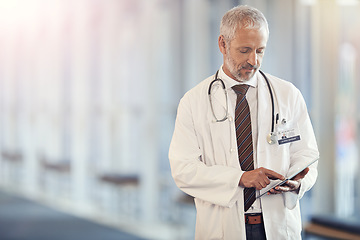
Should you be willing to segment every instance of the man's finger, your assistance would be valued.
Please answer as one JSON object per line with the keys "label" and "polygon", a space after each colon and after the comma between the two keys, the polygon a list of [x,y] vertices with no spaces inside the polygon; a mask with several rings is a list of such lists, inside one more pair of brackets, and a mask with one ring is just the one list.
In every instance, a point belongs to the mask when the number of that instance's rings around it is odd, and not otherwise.
{"label": "man's finger", "polygon": [[294,181],[287,181],[282,185],[281,186],[293,188],[295,187]]}
{"label": "man's finger", "polygon": [[300,175],[305,176],[309,171],[309,167],[305,168],[300,174]]}
{"label": "man's finger", "polygon": [[278,189],[271,188],[273,189],[270,189],[269,193],[270,191],[270,194],[280,194],[283,192],[276,190]]}
{"label": "man's finger", "polygon": [[279,191],[283,192],[287,192],[291,190],[291,188],[287,186],[283,185],[285,186],[278,186],[276,190]]}
{"label": "man's finger", "polygon": [[264,169],[265,172],[264,172],[266,176],[270,179],[274,180],[278,179],[283,180],[286,178],[284,176],[276,172],[269,169]]}
{"label": "man's finger", "polygon": [[295,176],[292,180],[298,180],[304,178],[307,173],[309,172],[309,168],[308,167],[306,168],[301,172]]}

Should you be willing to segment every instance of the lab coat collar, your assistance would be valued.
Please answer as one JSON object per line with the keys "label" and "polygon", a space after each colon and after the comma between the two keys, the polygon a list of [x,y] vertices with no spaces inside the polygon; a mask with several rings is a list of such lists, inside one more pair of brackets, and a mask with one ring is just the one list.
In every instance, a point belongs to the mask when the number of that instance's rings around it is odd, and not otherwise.
{"label": "lab coat collar", "polygon": [[222,65],[219,70],[218,77],[223,80],[227,90],[228,90],[234,86],[240,84],[244,84],[257,88],[258,84],[258,79],[257,75],[260,73],[257,71],[256,72],[252,78],[245,82],[240,82],[233,79],[227,75],[225,73],[223,70],[223,65]]}

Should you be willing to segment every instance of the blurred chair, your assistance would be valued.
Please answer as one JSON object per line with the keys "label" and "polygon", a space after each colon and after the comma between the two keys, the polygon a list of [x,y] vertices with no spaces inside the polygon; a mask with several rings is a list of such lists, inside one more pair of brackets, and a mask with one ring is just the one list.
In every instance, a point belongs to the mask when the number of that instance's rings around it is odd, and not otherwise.
{"label": "blurred chair", "polygon": [[311,236],[317,236],[326,239],[339,239],[356,240],[360,240],[360,219],[352,218],[342,218],[329,215],[318,215],[312,217],[310,222],[305,226],[304,231],[304,235],[305,239]]}
{"label": "blurred chair", "polygon": [[71,188],[70,183],[71,164],[69,160],[65,160],[51,159],[44,155],[40,155],[39,160],[40,158],[40,164],[39,185],[46,195],[46,196],[58,198],[69,198],[71,193],[70,194]]}
{"label": "blurred chair", "polygon": [[111,218],[115,220],[123,219],[130,220],[134,220],[138,219],[139,215],[139,176],[135,174],[127,174],[111,172],[103,173],[98,175],[99,185],[103,191],[100,195],[102,199],[101,202],[101,208],[105,210],[107,215]]}
{"label": "blurred chair", "polygon": [[2,163],[1,170],[2,180],[3,184],[11,186],[21,186],[21,184],[23,173],[22,165],[23,161],[23,156],[21,152],[16,150],[3,150],[1,153]]}
{"label": "blurred chair", "polygon": [[179,224],[183,227],[183,231],[179,232],[180,236],[180,239],[194,239],[195,235],[196,216],[196,212],[194,200],[194,197],[184,193],[181,193],[177,195],[176,202],[178,217],[178,224]]}

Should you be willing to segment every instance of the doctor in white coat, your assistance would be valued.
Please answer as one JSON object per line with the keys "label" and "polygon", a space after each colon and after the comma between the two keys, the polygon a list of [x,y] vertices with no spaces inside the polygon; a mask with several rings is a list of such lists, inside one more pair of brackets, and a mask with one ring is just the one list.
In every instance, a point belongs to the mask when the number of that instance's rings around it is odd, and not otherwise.
{"label": "doctor in white coat", "polygon": [[[238,6],[227,12],[221,21],[219,43],[219,48],[223,55],[223,63],[217,74],[217,78],[222,80],[213,83],[209,93],[209,87],[215,76],[207,78],[185,94],[179,104],[173,137],[170,145],[169,156],[173,178],[181,190],[194,197],[197,213],[195,238],[203,240],[212,239],[266,239],[270,240],[289,239],[301,239],[301,222],[299,200],[315,183],[317,176],[317,162],[311,165],[285,184],[257,199],[248,210],[244,210],[244,188],[255,188],[257,197],[272,179],[283,179],[299,165],[304,165],[319,156],[315,137],[304,100],[300,92],[290,83],[265,73],[270,85],[259,71],[269,35],[267,21],[261,12],[249,6]],[[240,166],[234,117],[237,96],[232,87],[239,84],[245,84],[250,86],[246,96],[250,111],[252,134],[254,171],[243,171]],[[274,144],[269,144],[268,136],[272,129],[274,124]],[[283,137],[287,137],[288,141],[278,141]],[[220,85],[223,81],[225,89]]]}

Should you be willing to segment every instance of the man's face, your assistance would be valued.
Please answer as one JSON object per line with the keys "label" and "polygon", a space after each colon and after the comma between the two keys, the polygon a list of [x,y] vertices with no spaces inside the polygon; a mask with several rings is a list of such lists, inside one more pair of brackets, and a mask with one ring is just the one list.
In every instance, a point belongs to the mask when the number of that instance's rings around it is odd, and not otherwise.
{"label": "man's face", "polygon": [[245,29],[239,28],[236,32],[234,38],[230,41],[226,43],[223,36],[219,36],[219,44],[220,50],[223,54],[224,60],[223,69],[225,73],[234,79],[241,82],[249,80],[253,76],[257,70],[261,65],[265,50],[268,38],[268,34],[265,28],[255,29]]}

